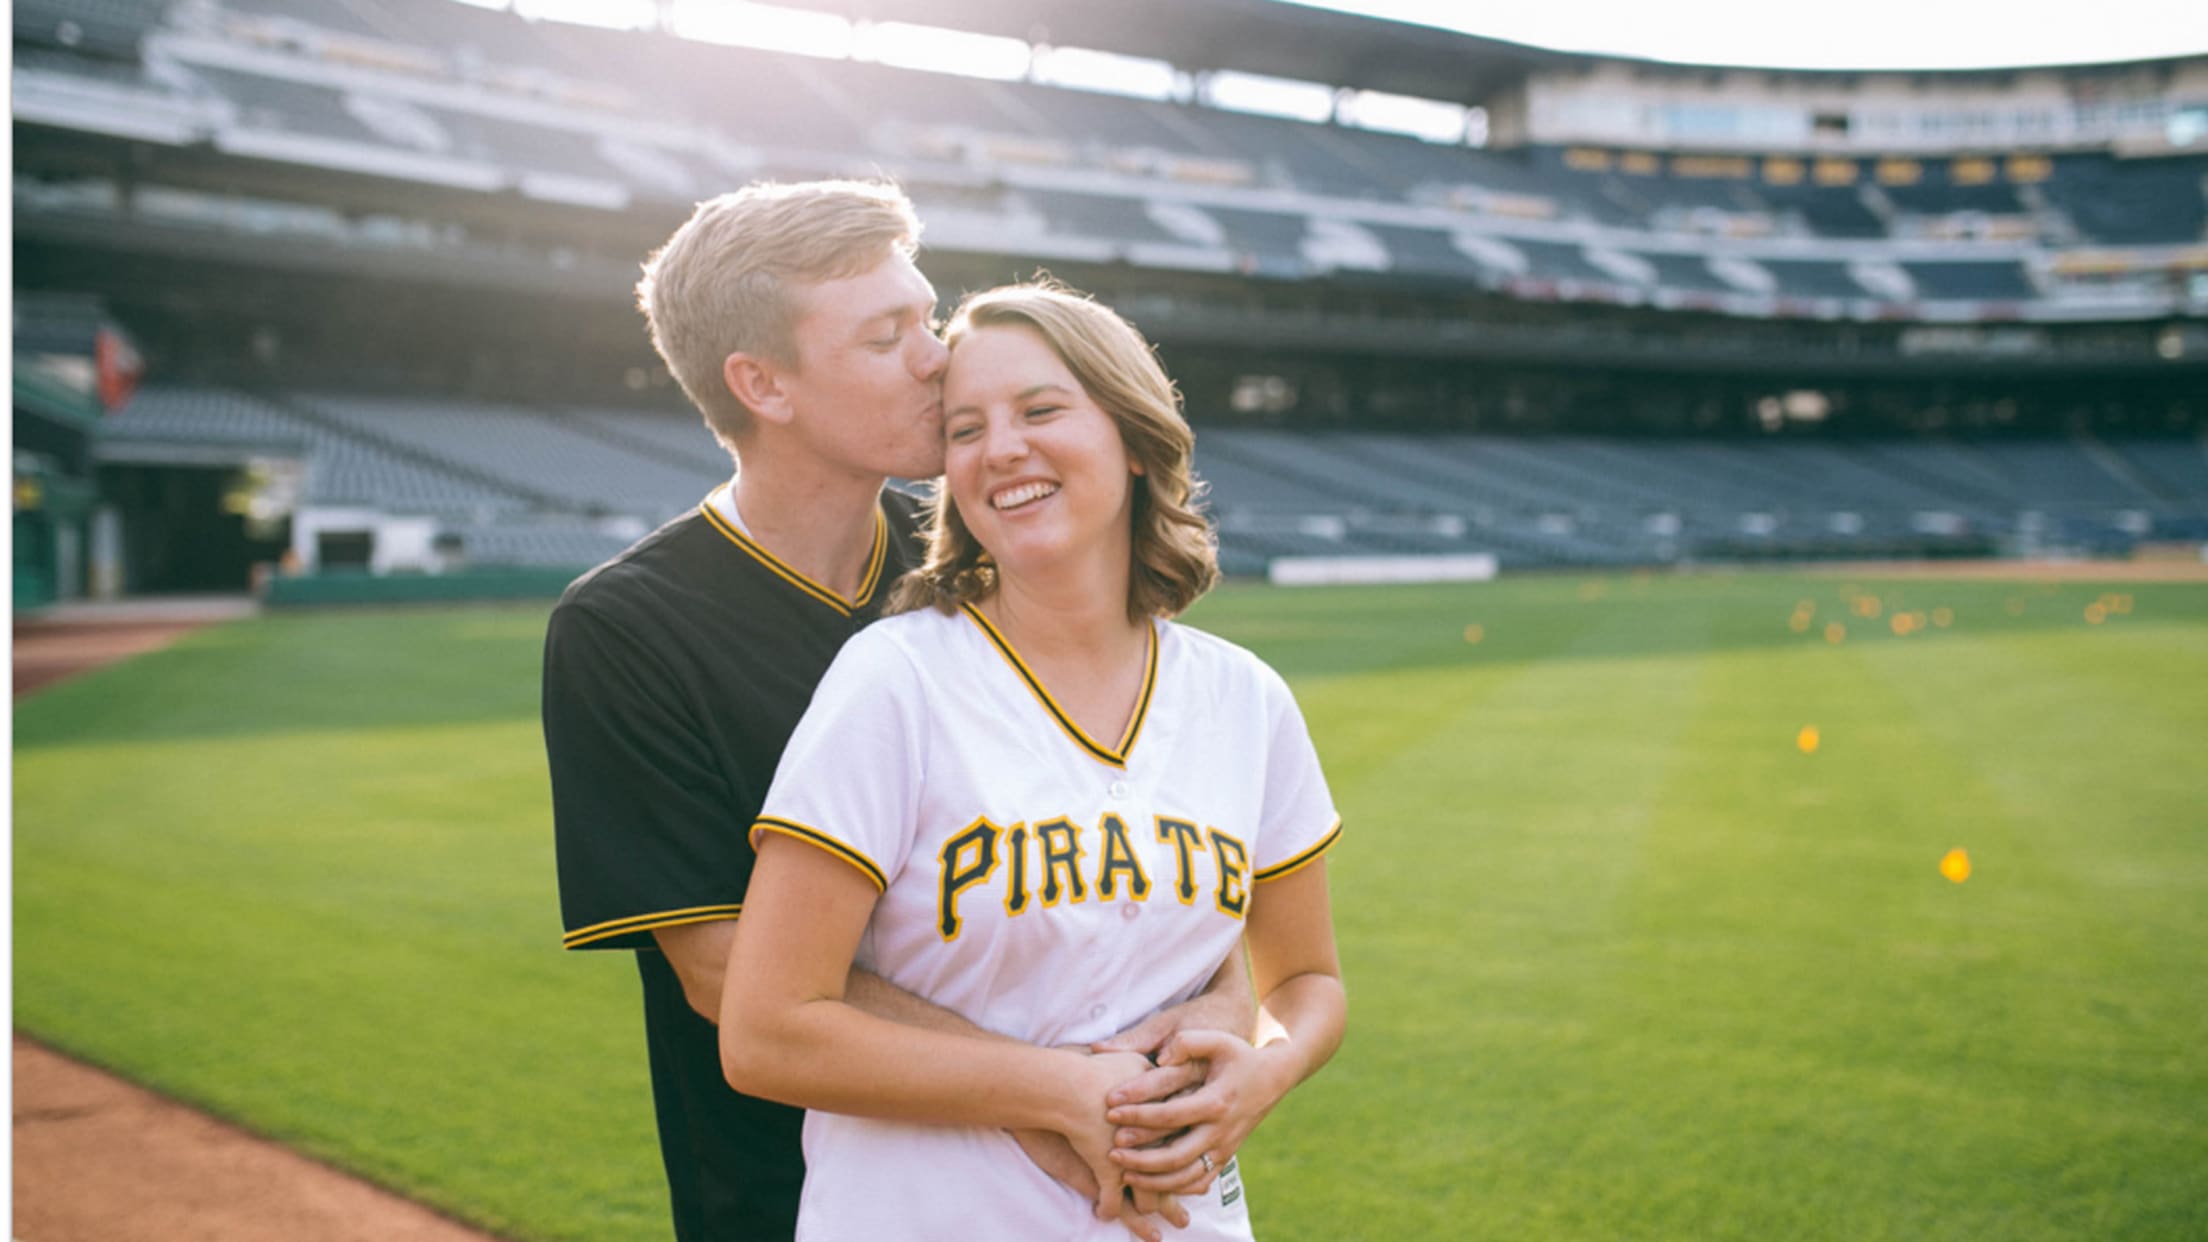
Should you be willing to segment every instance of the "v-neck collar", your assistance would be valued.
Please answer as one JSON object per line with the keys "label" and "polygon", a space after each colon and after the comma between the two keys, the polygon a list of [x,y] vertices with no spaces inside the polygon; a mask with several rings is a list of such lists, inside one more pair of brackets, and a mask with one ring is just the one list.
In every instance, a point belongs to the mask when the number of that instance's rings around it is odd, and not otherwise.
{"label": "v-neck collar", "polygon": [[972,604],[962,604],[962,610],[996,649],[1069,738],[1095,758],[1113,767],[1125,768],[1127,758],[1140,735],[1155,688],[1160,646],[1157,625],[1153,620],[1147,628],[1147,645],[1142,683],[1126,729],[1116,746],[1106,746],[1090,736],[1057,704],[1039,678],[1026,664],[1003,634]]}
{"label": "v-neck collar", "polygon": [[871,599],[879,583],[886,557],[888,542],[887,523],[878,502],[875,509],[875,532],[867,566],[855,595],[847,599],[787,564],[743,531],[723,512],[717,502],[728,490],[725,484],[700,504],[700,512],[716,530],[771,571],[808,595],[847,617]]}

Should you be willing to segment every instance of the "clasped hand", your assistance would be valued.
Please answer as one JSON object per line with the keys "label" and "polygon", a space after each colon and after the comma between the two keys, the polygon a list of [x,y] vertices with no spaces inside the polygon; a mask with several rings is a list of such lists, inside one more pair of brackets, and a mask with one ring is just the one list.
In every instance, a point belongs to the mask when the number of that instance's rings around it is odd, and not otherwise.
{"label": "clasped hand", "polygon": [[1081,1051],[1069,1089],[1096,1104],[1093,1123],[1069,1128],[1069,1132],[1015,1131],[1014,1136],[1031,1160],[1058,1181],[1095,1202],[1099,1219],[1118,1219],[1143,1242],[1163,1242],[1161,1222],[1184,1228],[1190,1218],[1175,1197],[1204,1193],[1279,1097],[1267,1084],[1262,1054],[1235,1034],[1199,1029],[1175,1033],[1156,1048],[1141,1048],[1139,1029]]}

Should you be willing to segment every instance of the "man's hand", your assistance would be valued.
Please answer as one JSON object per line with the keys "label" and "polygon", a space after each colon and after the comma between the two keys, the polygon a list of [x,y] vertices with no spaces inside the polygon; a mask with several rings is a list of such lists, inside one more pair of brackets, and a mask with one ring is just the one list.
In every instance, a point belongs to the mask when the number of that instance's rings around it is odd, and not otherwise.
{"label": "man's hand", "polygon": [[1093,1202],[1099,1189],[1094,1175],[1063,1135],[1047,1130],[1016,1129],[1009,1132],[1031,1163],[1058,1182]]}
{"label": "man's hand", "polygon": [[[1064,1135],[1048,1130],[1013,1130],[1009,1132],[1032,1163],[1055,1180],[1093,1203],[1100,1197],[1096,1175]],[[1119,1220],[1142,1242],[1163,1242],[1163,1232],[1154,1216],[1177,1228],[1185,1228],[1190,1221],[1186,1210],[1170,1194],[1129,1190],[1124,1194]]]}
{"label": "man's hand", "polygon": [[1170,1038],[1185,1030],[1213,1030],[1230,1032],[1247,1040],[1256,1036],[1257,1007],[1240,942],[1216,971],[1203,992],[1185,1002],[1159,1010],[1124,1031],[1094,1045],[1096,1051],[1136,1052],[1154,1060]]}

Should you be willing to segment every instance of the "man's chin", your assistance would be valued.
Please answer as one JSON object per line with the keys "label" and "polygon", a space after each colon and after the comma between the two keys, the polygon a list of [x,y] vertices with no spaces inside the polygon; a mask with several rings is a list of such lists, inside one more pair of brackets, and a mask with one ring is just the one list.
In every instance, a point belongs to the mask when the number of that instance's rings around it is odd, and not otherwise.
{"label": "man's chin", "polygon": [[944,463],[941,455],[926,455],[912,459],[905,463],[906,468],[893,470],[889,472],[895,477],[911,481],[928,481],[938,479],[943,473]]}

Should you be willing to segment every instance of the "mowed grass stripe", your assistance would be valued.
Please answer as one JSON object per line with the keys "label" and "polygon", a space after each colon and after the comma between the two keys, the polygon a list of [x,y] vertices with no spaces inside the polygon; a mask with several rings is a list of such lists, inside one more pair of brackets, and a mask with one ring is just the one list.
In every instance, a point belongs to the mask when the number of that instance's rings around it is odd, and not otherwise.
{"label": "mowed grass stripe", "polygon": [[[1263,1238],[2188,1238],[2208,1235],[2208,1089],[2196,1051],[2208,1029],[2208,885],[2198,841],[2208,589],[2128,586],[2135,608],[2083,622],[2108,586],[1740,577],[1515,579],[1479,586],[1219,592],[1192,619],[1266,654],[1297,687],[1348,823],[1330,863],[1353,1005],[1349,1043],[1252,1141],[1245,1169]],[[17,1022],[34,1033],[523,1239],[657,1238],[667,1233],[630,968],[623,956],[560,953],[535,699],[542,609],[285,616],[233,626],[26,701],[17,712]],[[1959,887],[1934,870],[1951,844],[1969,847],[1980,871]],[[1953,624],[1896,636],[1891,614],[1939,607]],[[1793,744],[1803,723],[1823,729],[1814,756]]]}
{"label": "mowed grass stripe", "polygon": [[[20,705],[16,778],[16,992],[18,1025],[69,1051],[504,1233],[551,1240],[651,1237],[665,1226],[631,967],[625,957],[560,955],[534,673],[542,610],[274,618],[238,625]],[[252,676],[254,650],[266,650],[278,676],[265,685]],[[365,723],[339,728],[347,710]]]}
{"label": "mowed grass stripe", "polygon": [[[1937,1213],[1968,1237],[1991,1224],[1973,1215],[2006,1198],[1994,1192],[1955,1206],[1923,1193],[1951,1150],[1938,1119],[1915,1116],[1920,1104],[1962,1094],[1951,1072],[1952,1038],[1966,1028],[1942,961],[1915,955],[1953,941],[1938,901],[1964,901],[1931,868],[1944,847],[1941,828],[1981,796],[1952,756],[1927,753],[1921,723],[1862,679],[1863,648],[1713,655],[1713,705],[1697,722],[1653,845],[1631,941],[1633,966],[1618,982],[1627,1003],[1617,1038],[1644,1030],[1641,1075],[1663,1084],[1637,1093],[1669,1105],[1651,1115],[1625,1110],[1603,1164],[1663,1171],[1672,1184],[1652,1187],[1649,1222],[1655,1233],[1841,1238],[1919,1236]],[[1793,744],[1804,717],[1822,721],[1822,745],[1809,756]]]}
{"label": "mowed grass stripe", "polygon": [[[1484,1043],[1569,1042],[1584,1034],[1572,1002],[1601,968],[1600,947],[1612,940],[1610,903],[1633,873],[1649,798],[1675,753],[1673,734],[1696,690],[1697,660],[1675,657],[1620,664],[1607,653],[1645,638],[1646,621],[1628,609],[1573,609],[1558,617],[1482,606],[1483,641],[1468,645],[1448,612],[1423,621],[1441,634],[1451,662],[1321,681],[1300,693],[1349,826],[1333,869],[1338,925],[1358,1016],[1350,1053],[1282,1107],[1282,1120],[1255,1143],[1247,1174],[1260,1228],[1305,1236],[1357,1236],[1370,1226],[1371,1197],[1313,1193],[1333,1183],[1384,1187],[1401,1236],[1446,1236],[1480,1219],[1488,1195],[1481,1176],[1504,1132],[1454,1104],[1512,1084],[1479,1060],[1435,1051]],[[1379,730],[1391,721],[1388,753],[1338,744],[1335,730]],[[1392,998],[1385,1022],[1363,1022],[1365,995]],[[1392,1134],[1384,1143],[1342,1143],[1342,1134]],[[1691,647],[1697,634],[1672,636]]]}

